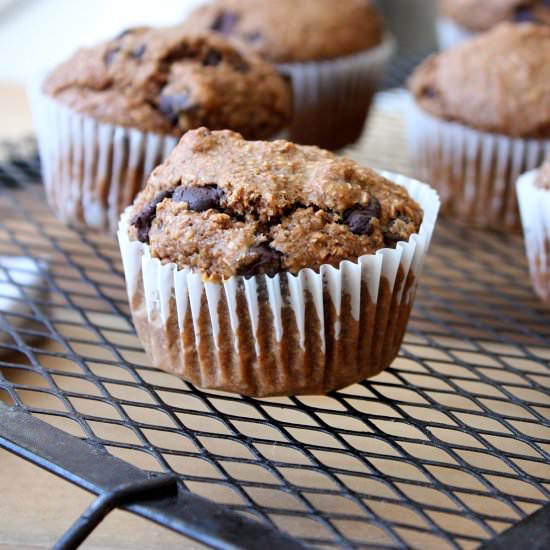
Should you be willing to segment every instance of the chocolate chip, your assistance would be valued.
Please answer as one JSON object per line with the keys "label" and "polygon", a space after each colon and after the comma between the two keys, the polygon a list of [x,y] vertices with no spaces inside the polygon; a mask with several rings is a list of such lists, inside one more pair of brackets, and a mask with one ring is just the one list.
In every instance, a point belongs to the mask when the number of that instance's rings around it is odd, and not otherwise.
{"label": "chocolate chip", "polygon": [[243,32],[242,37],[246,42],[251,43],[256,43],[261,41],[263,37],[261,33],[258,31],[254,31],[256,32],[250,32],[244,33]]}
{"label": "chocolate chip", "polygon": [[395,222],[399,220],[406,224],[411,223],[408,217],[400,215],[394,220],[389,224],[388,231],[384,232],[383,236],[385,244],[389,247],[394,248],[398,242],[403,240],[403,237],[400,232],[394,229]]}
{"label": "chocolate chip", "polygon": [[234,64],[234,67],[237,72],[244,73],[248,72],[250,68],[249,64],[243,60],[241,60]]}
{"label": "chocolate chip", "polygon": [[146,50],[146,45],[144,44],[142,45],[137,47],[131,51],[131,56],[135,59],[140,60],[143,56]]}
{"label": "chocolate chip", "polygon": [[357,235],[372,235],[374,228],[371,223],[372,218],[380,218],[381,214],[381,207],[380,203],[376,197],[372,197],[367,205],[358,205],[348,210],[344,214],[344,222],[348,225],[351,232]]}
{"label": "chocolate chip", "polygon": [[222,60],[222,55],[216,50],[211,49],[207,53],[205,57],[202,62],[203,66],[210,66],[214,67],[218,65],[219,65]]}
{"label": "chocolate chip", "polygon": [[187,202],[190,210],[197,212],[202,212],[211,209],[219,209],[221,201],[224,196],[224,191],[214,184],[205,186],[199,187],[178,188],[174,193],[173,198],[174,202]]}
{"label": "chocolate chip", "polygon": [[109,67],[114,61],[116,57],[120,50],[120,47],[117,47],[107,50],[104,56],[104,60],[105,64]]}
{"label": "chocolate chip", "polygon": [[236,26],[240,18],[239,13],[223,10],[218,15],[212,24],[210,28],[214,31],[219,33],[227,37],[232,33]]}
{"label": "chocolate chip", "polygon": [[430,87],[426,87],[422,90],[422,94],[425,98],[429,98],[431,99],[436,97],[437,95],[437,93],[435,89]]}
{"label": "chocolate chip", "polygon": [[172,197],[173,191],[171,190],[167,190],[160,193],[148,204],[144,207],[140,213],[135,216],[131,221],[131,225],[135,226],[137,230],[137,236],[138,240],[144,243],[149,243],[149,233],[153,222],[156,216],[156,208],[164,199]]}
{"label": "chocolate chip", "polygon": [[515,9],[514,17],[514,21],[519,23],[528,22],[537,22],[537,19],[529,6],[520,6]]}
{"label": "chocolate chip", "polygon": [[257,245],[250,248],[249,252],[253,259],[251,263],[250,263],[239,271],[239,275],[249,278],[256,275],[265,274],[271,277],[282,271],[283,265],[283,254],[269,245],[269,243],[262,243],[261,245]]}
{"label": "chocolate chip", "polygon": [[127,28],[120,32],[115,38],[115,40],[119,40],[123,38],[128,35],[133,33],[135,29],[131,28]]}
{"label": "chocolate chip", "polygon": [[189,94],[183,93],[170,95],[161,95],[159,99],[159,109],[168,119],[174,126],[178,124],[180,114],[191,111],[193,109],[197,107],[192,101]]}
{"label": "chocolate chip", "polygon": [[395,247],[398,242],[402,240],[402,238],[399,234],[388,232],[384,232],[383,236],[385,245],[390,248],[395,248]]}

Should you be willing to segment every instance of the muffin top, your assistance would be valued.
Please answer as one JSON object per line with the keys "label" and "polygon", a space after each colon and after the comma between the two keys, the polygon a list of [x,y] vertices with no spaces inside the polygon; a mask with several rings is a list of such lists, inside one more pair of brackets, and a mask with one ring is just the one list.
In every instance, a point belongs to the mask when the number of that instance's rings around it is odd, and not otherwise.
{"label": "muffin top", "polygon": [[470,31],[477,32],[488,30],[498,23],[506,21],[525,22],[536,22],[550,25],[550,2],[546,0],[440,0],[440,13],[452,19]]}
{"label": "muffin top", "polygon": [[50,74],[44,85],[44,92],[70,108],[100,121],[157,133],[178,136],[190,129],[206,126],[212,129],[233,129],[252,139],[269,139],[287,124],[291,114],[291,94],[289,85],[272,66],[254,55],[239,49],[216,34],[191,34],[178,27],[152,29],[137,28],[126,31],[114,39],[94,47],[80,50]]}
{"label": "muffin top", "polygon": [[409,82],[409,87],[420,107],[436,117],[451,121],[456,121],[479,130],[516,137],[550,138],[550,26],[523,24],[502,23],[487,33],[482,34],[452,49],[431,57],[417,68]]}
{"label": "muffin top", "polygon": [[164,164],[156,168],[131,209],[130,238],[148,243],[153,257],[198,271],[208,280],[219,281],[238,275],[249,277],[259,274],[273,275],[283,271],[295,273],[304,268],[318,269],[323,264],[339,265],[342,260],[356,261],[362,255],[371,254],[384,247],[392,247],[419,230],[423,215],[421,208],[411,199],[405,189],[387,180],[374,171],[315,147],[301,146],[282,140],[270,142],[246,141],[239,134],[229,131],[212,131],[202,128],[186,133]]}
{"label": "muffin top", "polygon": [[536,181],[536,186],[542,189],[550,190],[550,161],[547,161],[541,168],[538,173]]}
{"label": "muffin top", "polygon": [[337,7],[334,0],[214,0],[196,9],[184,23],[185,27],[204,31],[210,30],[244,43],[265,59],[278,63],[313,61],[336,58],[367,50],[381,43],[383,36],[383,25],[381,16],[370,0],[337,0]]}

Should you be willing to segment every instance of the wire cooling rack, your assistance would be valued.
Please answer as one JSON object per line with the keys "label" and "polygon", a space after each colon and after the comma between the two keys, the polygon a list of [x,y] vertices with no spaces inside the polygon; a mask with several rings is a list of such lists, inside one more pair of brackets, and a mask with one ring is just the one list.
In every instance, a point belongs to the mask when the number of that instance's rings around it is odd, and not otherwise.
{"label": "wire cooling rack", "polygon": [[[13,269],[3,275],[19,293],[6,297],[0,283],[1,304],[14,300],[22,307],[0,310],[0,403],[0,444],[105,498],[95,508],[96,522],[115,505],[123,507],[217,548],[297,548],[301,545],[320,548],[477,548],[549,548],[549,503],[550,497],[550,316],[531,291],[520,235],[482,233],[460,227],[444,219],[439,224],[401,353],[389,370],[371,380],[322,397],[252,399],[201,390],[151,367],[136,337],[129,318],[119,255],[113,236],[71,231],[55,220],[45,206],[42,187],[31,182],[38,180],[38,164],[29,157],[30,145],[0,152],[0,256],[34,257],[44,281],[30,288]],[[409,172],[399,96],[385,94],[378,101],[364,140],[347,153],[370,165]],[[80,521],[64,539],[75,542],[93,527]],[[123,482],[133,490],[113,493]]]}

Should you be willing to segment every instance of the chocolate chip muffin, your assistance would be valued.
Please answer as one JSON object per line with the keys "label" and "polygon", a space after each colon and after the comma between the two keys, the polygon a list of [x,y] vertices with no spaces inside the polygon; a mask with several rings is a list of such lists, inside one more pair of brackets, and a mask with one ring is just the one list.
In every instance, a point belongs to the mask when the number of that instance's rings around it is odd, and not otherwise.
{"label": "chocolate chip muffin", "polygon": [[[186,131],[203,126],[213,129],[234,129],[251,139],[269,139],[287,126],[291,112],[291,89],[287,82],[269,63],[229,43],[217,34],[189,34],[179,27],[153,29],[140,27],[126,31],[114,39],[94,47],[80,50],[50,74],[44,82],[42,96],[52,115],[45,121],[40,137],[45,143],[42,152],[56,156],[43,164],[54,172],[47,175],[50,201],[63,221],[95,228],[115,228],[121,211],[130,204],[154,166],[160,162]],[[49,147],[51,139],[68,139],[59,147]]]}
{"label": "chocolate chip muffin", "polygon": [[472,37],[477,33],[489,30],[496,25],[502,22],[514,22],[518,23],[529,22],[550,25],[550,3],[546,0],[440,0],[440,16],[438,20],[438,35],[441,49],[447,49]]}
{"label": "chocolate chip muffin", "polygon": [[382,42],[384,33],[382,19],[377,9],[369,0],[340,0],[336,11],[333,0],[279,0],[275,2],[267,2],[260,0],[215,0],[196,9],[187,20],[186,25],[204,31],[209,30],[219,33],[228,38],[239,40],[264,58],[275,63],[317,61],[337,58],[373,48]]}
{"label": "chocolate chip muffin", "polygon": [[45,93],[75,111],[100,121],[137,129],[141,131],[180,136],[188,130],[205,125],[212,129],[234,129],[250,139],[266,139],[278,132],[287,124],[291,108],[290,92],[287,84],[270,65],[253,56],[240,51],[215,34],[193,35],[185,33],[180,27],[160,29],[139,28],[126,31],[113,40],[92,48],[81,50],[51,73],[44,84]]}
{"label": "chocolate chip muffin", "polygon": [[146,187],[122,218],[119,234],[133,316],[138,333],[156,366],[168,369],[201,386],[254,395],[321,393],[356,382],[381,371],[393,360],[403,337],[418,277],[437,215],[438,201],[434,192],[424,185],[399,177],[400,186],[374,171],[315,147],[299,146],[287,141],[251,142],[230,131],[212,132],[204,128],[186,133],[167,161],[153,172]]}
{"label": "chocolate chip muffin", "polygon": [[441,14],[453,20],[469,31],[476,32],[486,31],[501,22],[529,22],[550,24],[550,3],[546,0],[441,0],[440,5]]}
{"label": "chocolate chip muffin", "polygon": [[435,184],[441,192],[445,210],[465,222],[496,229],[519,227],[514,184],[520,174],[541,164],[550,138],[550,26],[503,23],[491,31],[443,53],[431,57],[416,70],[408,84],[415,101],[411,116],[411,141],[422,176]]}
{"label": "chocolate chip muffin", "polygon": [[543,303],[550,306],[550,156],[547,161],[540,169],[526,173],[517,182],[517,192],[525,240],[525,245],[533,287],[536,293]]}
{"label": "chocolate chip muffin", "polygon": [[313,144],[335,149],[356,141],[362,130],[370,101],[384,65],[392,51],[391,39],[385,39],[382,18],[370,0],[339,0],[337,10],[333,0],[279,0],[275,3],[261,0],[214,0],[194,10],[184,23],[184,28],[212,31],[250,48],[265,59],[278,64],[282,70],[291,77],[294,89],[295,104],[294,123],[291,130],[291,139],[304,144]]}

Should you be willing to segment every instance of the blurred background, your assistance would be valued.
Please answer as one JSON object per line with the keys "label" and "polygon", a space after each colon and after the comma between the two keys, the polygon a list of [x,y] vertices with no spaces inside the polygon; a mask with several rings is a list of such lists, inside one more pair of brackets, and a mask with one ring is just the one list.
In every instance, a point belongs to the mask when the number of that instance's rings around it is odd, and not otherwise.
{"label": "blurred background", "polygon": [[[177,23],[193,8],[205,0],[0,0],[0,81],[23,82],[37,72],[54,65],[70,55],[75,48],[111,37],[124,28],[142,24],[154,25]],[[435,13],[435,0],[378,0],[378,4],[386,17],[388,26],[399,39],[400,53],[427,51],[435,47],[434,17]]]}

